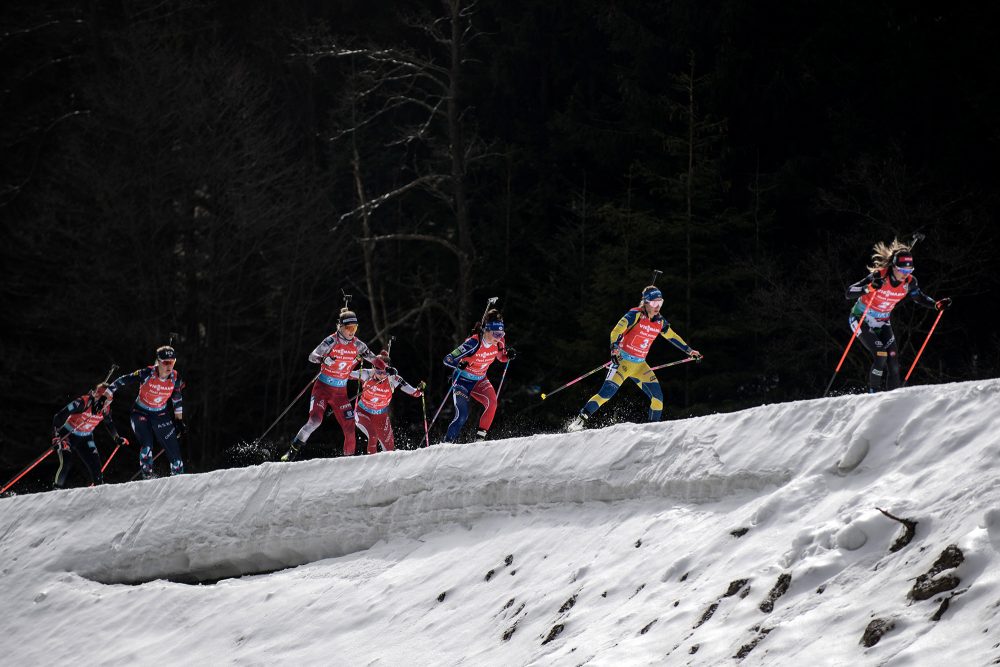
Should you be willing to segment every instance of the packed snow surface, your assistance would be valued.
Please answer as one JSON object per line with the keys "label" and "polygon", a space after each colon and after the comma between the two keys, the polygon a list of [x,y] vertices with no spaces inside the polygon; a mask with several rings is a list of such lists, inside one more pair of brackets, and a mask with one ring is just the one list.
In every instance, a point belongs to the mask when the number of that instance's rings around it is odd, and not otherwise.
{"label": "packed snow surface", "polygon": [[[5,665],[241,664],[250,665],[986,665],[1000,659],[1000,572],[996,566],[1000,540],[1000,380],[908,388],[887,393],[770,405],[735,413],[645,425],[622,424],[604,429],[360,457],[281,464],[0,499],[0,644]],[[906,528],[877,509],[917,523],[911,542],[890,552]],[[861,643],[869,625],[885,630],[869,648]],[[929,597],[912,594],[916,583],[925,584]]]}

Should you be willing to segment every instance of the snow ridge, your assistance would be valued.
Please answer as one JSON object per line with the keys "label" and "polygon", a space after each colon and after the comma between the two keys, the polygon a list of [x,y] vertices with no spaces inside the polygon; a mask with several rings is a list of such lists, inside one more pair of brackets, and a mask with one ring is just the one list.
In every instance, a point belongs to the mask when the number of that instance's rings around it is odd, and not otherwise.
{"label": "snow ridge", "polygon": [[[145,482],[0,499],[0,591],[9,612],[0,617],[0,635],[10,664],[215,664],[721,665],[982,665],[1000,660],[1000,476],[996,475],[1000,381],[990,380],[765,406],[745,411],[648,425],[622,425],[598,430],[354,458],[274,464]],[[912,540],[893,551],[904,528],[879,510],[914,522]],[[219,580],[213,587],[174,583]],[[75,639],[53,645],[51,636]]]}

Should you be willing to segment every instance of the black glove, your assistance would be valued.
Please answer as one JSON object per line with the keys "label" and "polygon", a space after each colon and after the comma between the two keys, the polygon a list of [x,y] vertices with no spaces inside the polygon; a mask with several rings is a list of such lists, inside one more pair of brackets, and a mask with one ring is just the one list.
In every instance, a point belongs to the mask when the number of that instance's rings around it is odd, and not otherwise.
{"label": "black glove", "polygon": [[870,285],[873,291],[881,288],[884,283],[884,279],[880,275],[876,275],[871,279]]}
{"label": "black glove", "polygon": [[613,345],[611,351],[612,362],[616,364],[620,363],[621,359],[621,350],[617,345]]}
{"label": "black glove", "polygon": [[515,349],[511,347],[505,347],[505,354],[508,360],[512,360],[516,358],[517,354]]}
{"label": "black glove", "polygon": [[952,298],[946,297],[937,301],[935,304],[936,309],[940,311],[944,310],[950,306],[952,302]]}
{"label": "black glove", "polygon": [[394,367],[390,366],[386,366],[386,371],[387,375],[391,376],[395,376],[398,375],[398,370]]}
{"label": "black glove", "polygon": [[177,435],[180,438],[186,436],[187,430],[186,423],[182,420],[175,420],[175,427]]}
{"label": "black glove", "polygon": [[120,447],[129,445],[129,440],[122,436],[117,436],[114,441],[116,445]]}
{"label": "black glove", "polygon": [[458,368],[463,370],[468,367],[469,363],[469,362],[465,360],[462,360],[458,362],[457,366]]}

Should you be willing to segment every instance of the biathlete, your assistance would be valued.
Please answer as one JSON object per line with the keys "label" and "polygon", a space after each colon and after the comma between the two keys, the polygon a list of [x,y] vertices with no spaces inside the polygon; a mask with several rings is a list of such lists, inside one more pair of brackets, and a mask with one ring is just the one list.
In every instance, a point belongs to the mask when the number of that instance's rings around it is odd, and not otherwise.
{"label": "biathlete", "polygon": [[[140,472],[143,479],[153,479],[153,446],[157,441],[165,449],[170,463],[170,475],[177,475],[185,472],[178,438],[184,435],[186,428],[183,419],[183,401],[182,390],[184,385],[175,369],[176,353],[173,347],[168,345],[157,348],[154,365],[142,368],[116,379],[105,392],[109,404],[117,392],[125,386],[139,385],[138,395],[130,413],[131,426],[140,444]],[[168,400],[172,406],[172,419],[168,407]]]}
{"label": "biathlete", "polygon": [[59,459],[59,464],[53,486],[58,490],[65,487],[68,476],[74,465],[71,453],[79,457],[84,464],[94,485],[99,485],[103,483],[101,459],[94,438],[94,432],[98,424],[103,423],[116,444],[120,446],[128,446],[128,440],[119,434],[110,416],[110,403],[104,394],[109,385],[100,382],[91,391],[68,404],[54,416],[52,442]]}
{"label": "biathlete", "polygon": [[[845,299],[855,302],[849,317],[849,323],[853,332],[857,327],[857,338],[875,359],[868,376],[869,393],[880,391],[884,381],[886,389],[891,390],[900,386],[900,370],[897,345],[890,319],[892,310],[901,302],[907,299],[925,308],[943,310],[951,304],[951,298],[936,300],[920,290],[913,272],[914,265],[911,247],[895,239],[889,245],[879,242],[874,246],[869,275],[847,288]],[[858,322],[863,314],[864,320],[858,329]]]}
{"label": "biathlete", "polygon": [[383,352],[374,358],[371,369],[360,369],[351,372],[350,377],[361,382],[362,386],[355,415],[356,428],[367,437],[367,454],[375,454],[380,442],[384,451],[394,451],[394,436],[389,417],[389,409],[394,390],[398,388],[412,397],[419,398],[423,395],[422,387],[413,387],[400,377],[394,368],[389,365],[390,361],[387,352]]}
{"label": "biathlete", "polygon": [[356,337],[358,326],[358,317],[353,311],[343,308],[339,313],[337,330],[325,338],[308,356],[309,362],[321,365],[320,373],[312,388],[308,419],[295,436],[288,451],[281,457],[281,461],[293,461],[314,431],[320,426],[329,407],[340,426],[344,436],[343,452],[345,456],[353,455],[356,447],[354,411],[347,392],[347,386],[350,375],[360,357],[370,362],[376,358],[366,344]]}
{"label": "biathlete", "polygon": [[671,327],[669,323],[660,313],[663,303],[663,293],[655,286],[648,286],[643,291],[639,306],[631,309],[621,318],[611,332],[610,337],[612,362],[604,383],[598,392],[585,405],[579,414],[567,427],[570,432],[584,429],[588,419],[615,394],[626,379],[631,379],[650,399],[649,422],[659,421],[663,407],[663,394],[655,374],[645,360],[652,343],[658,336],[662,336],[678,349],[699,361],[703,356],[685,342]]}
{"label": "biathlete", "polygon": [[484,411],[480,419],[476,437],[478,441],[485,440],[497,409],[497,395],[487,376],[487,371],[494,360],[504,363],[516,358],[516,351],[504,344],[505,330],[501,314],[497,309],[491,309],[486,314],[481,328],[445,357],[443,363],[454,370],[453,381],[453,400],[456,410],[455,417],[449,425],[444,441],[450,443],[457,442],[459,435],[469,416],[469,399],[472,398],[484,406]]}

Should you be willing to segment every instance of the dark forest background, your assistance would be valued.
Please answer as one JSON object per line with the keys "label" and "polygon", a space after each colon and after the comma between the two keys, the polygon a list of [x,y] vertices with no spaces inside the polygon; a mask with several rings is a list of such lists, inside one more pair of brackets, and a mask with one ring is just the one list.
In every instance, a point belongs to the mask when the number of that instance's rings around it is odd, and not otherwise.
{"label": "dark forest background", "polygon": [[[428,380],[431,412],[448,389],[441,358],[465,337],[489,296],[498,296],[518,359],[510,365],[493,434],[529,434],[559,429],[601,383],[598,375],[542,404],[538,395],[606,361],[608,332],[659,268],[667,319],[706,359],[661,372],[669,419],[820,396],[848,339],[845,286],[864,277],[873,242],[924,233],[915,253],[919,284],[934,297],[954,297],[910,384],[996,377],[1000,368],[1000,345],[990,312],[995,304],[1000,117],[995,30],[1000,12],[992,3],[786,2],[735,0],[491,0],[307,1],[5,2],[0,33],[0,211],[3,308],[0,312],[0,469],[17,471],[47,446],[52,414],[103,377],[113,362],[126,372],[153,362],[154,350],[175,331],[190,434],[183,446],[191,472],[255,461],[240,444],[255,440],[317,372],[305,357],[334,328],[343,290],[353,295],[363,338],[377,350],[394,334],[393,362],[408,381]],[[905,373],[935,314],[904,304],[894,318]],[[421,445],[420,402],[399,394],[393,413],[400,447]],[[645,399],[630,386],[595,421],[644,420]],[[856,348],[833,386],[836,392],[860,392],[870,360]],[[308,412],[303,397],[267,438],[282,451]],[[317,454],[333,454],[341,436],[330,422],[309,443]],[[136,469],[134,450],[115,461],[108,478],[128,478]],[[116,422],[126,434],[131,396],[116,400]],[[680,355],[660,342],[649,359],[660,364]]]}

